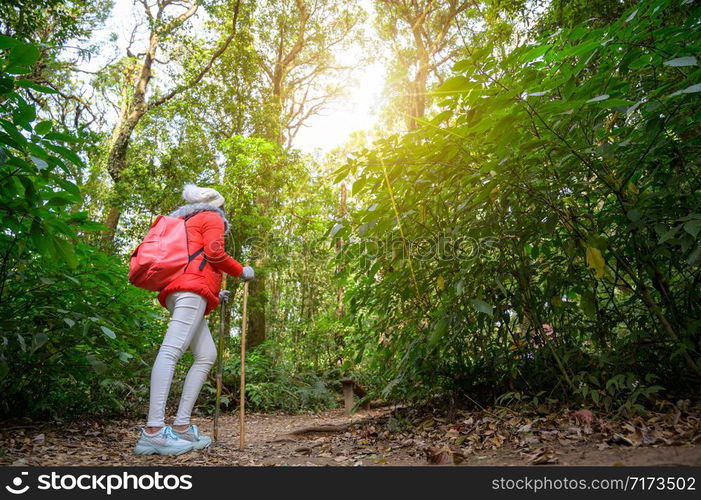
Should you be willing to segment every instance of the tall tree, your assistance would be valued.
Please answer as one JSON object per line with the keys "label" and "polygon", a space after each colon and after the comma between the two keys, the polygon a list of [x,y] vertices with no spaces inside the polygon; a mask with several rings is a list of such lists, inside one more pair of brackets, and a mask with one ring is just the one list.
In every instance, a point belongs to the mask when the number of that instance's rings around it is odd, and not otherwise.
{"label": "tall tree", "polygon": [[[268,84],[268,91],[263,97],[264,106],[269,111],[268,120],[258,132],[281,147],[290,149],[297,133],[311,117],[321,112],[342,94],[347,79],[354,66],[340,64],[337,56],[362,40],[362,22],[366,14],[357,2],[342,3],[330,0],[290,0],[278,1],[266,0],[259,3],[254,30],[259,64]],[[265,340],[267,291],[264,252],[259,252],[260,257],[255,263],[262,271],[252,283],[249,334],[251,348]],[[271,204],[275,197],[262,183],[257,189],[256,204],[263,217],[271,215]]]}
{"label": "tall tree", "polygon": [[363,63],[362,59],[351,65],[340,63],[337,56],[362,41],[362,23],[366,14],[357,1],[343,2],[328,0],[286,0],[280,1],[264,0],[258,5],[257,22],[254,27],[258,42],[256,46],[260,66],[266,78],[269,90],[266,99],[272,116],[266,130],[260,131],[270,139],[289,148],[298,132],[309,118],[321,112],[342,95],[344,85],[354,68]]}
{"label": "tall tree", "polygon": [[[91,43],[90,38],[95,29],[104,24],[114,0],[6,0],[0,3],[0,34],[39,43],[35,46],[41,51],[37,63],[22,77],[44,87],[50,87],[55,91],[50,94],[44,94],[33,89],[23,89],[26,96],[40,106],[39,111],[58,121],[67,128],[77,130],[80,124],[84,125],[94,121],[96,117],[86,96],[88,89],[77,89],[75,85],[77,66],[89,60],[98,50],[97,44]],[[85,121],[85,115],[91,116]]]}
{"label": "tall tree", "polygon": [[[236,33],[236,24],[241,0],[236,0],[232,10],[232,26],[229,34],[210,55],[202,66],[182,82],[163,94],[148,98],[147,94],[152,86],[153,69],[165,40],[194,16],[199,6],[198,0],[190,0],[183,2],[172,0],[157,0],[152,4],[147,0],[139,0],[143,7],[143,11],[148,28],[147,45],[143,54],[132,54],[131,45],[127,50],[128,63],[124,67],[124,81],[120,97],[119,114],[108,143],[107,154],[107,171],[113,182],[113,193],[118,195],[126,187],[121,185],[121,174],[126,169],[127,156],[131,135],[141,119],[151,110],[164,104],[185,91],[196,86],[211,69],[215,62],[228,48]],[[108,229],[103,238],[108,246],[112,244],[122,211],[117,195],[109,199],[105,223]]]}
{"label": "tall tree", "polygon": [[456,50],[458,33],[455,19],[476,2],[472,0],[380,0],[377,5],[379,34],[386,41],[390,43],[395,61],[394,72],[398,77],[395,83],[401,99],[401,112],[407,127],[411,130],[417,128],[417,120],[425,115],[427,103],[427,87],[431,76],[438,76],[442,67],[456,56]]}

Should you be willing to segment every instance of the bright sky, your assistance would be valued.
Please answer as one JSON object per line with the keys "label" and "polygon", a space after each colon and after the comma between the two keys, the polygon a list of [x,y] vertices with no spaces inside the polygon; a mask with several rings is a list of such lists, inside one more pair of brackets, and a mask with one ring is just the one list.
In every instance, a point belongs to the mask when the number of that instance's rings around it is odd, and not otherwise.
{"label": "bright sky", "polygon": [[362,129],[369,129],[378,119],[377,111],[379,107],[381,91],[383,87],[385,74],[383,65],[374,64],[358,72],[359,76],[356,84],[349,88],[349,94],[348,99],[329,109],[322,114],[309,119],[308,126],[301,129],[294,140],[294,146],[306,152],[318,150],[326,152],[346,142],[351,132]]}
{"label": "bright sky", "polygon": [[[348,88],[348,95],[320,115],[311,117],[298,133],[293,145],[307,153],[317,152],[324,153],[345,143],[353,131],[371,128],[378,118],[377,111],[386,73],[384,67],[380,62],[355,71],[355,79]],[[86,65],[86,69],[94,70],[99,68],[117,55],[124,55],[132,29],[139,17],[134,14],[133,0],[115,0],[115,6],[104,27],[94,34],[93,41],[104,44],[103,54]],[[358,57],[357,53],[348,52],[339,56],[339,63],[352,65]],[[361,0],[361,4],[371,14],[371,0]],[[119,36],[116,42],[109,41],[110,33],[115,33]],[[138,38],[134,49],[140,46]]]}

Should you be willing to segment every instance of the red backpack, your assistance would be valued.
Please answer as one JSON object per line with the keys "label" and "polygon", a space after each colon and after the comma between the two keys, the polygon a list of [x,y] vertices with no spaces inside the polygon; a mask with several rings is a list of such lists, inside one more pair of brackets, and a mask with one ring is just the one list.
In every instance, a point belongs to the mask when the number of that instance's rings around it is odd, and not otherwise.
{"label": "red backpack", "polygon": [[136,286],[147,290],[158,291],[162,289],[183,272],[188,264],[204,250],[199,250],[192,255],[188,255],[188,248],[186,224],[185,219],[166,216],[158,216],[150,228],[142,243],[135,249],[130,258],[129,273],[129,281]]}

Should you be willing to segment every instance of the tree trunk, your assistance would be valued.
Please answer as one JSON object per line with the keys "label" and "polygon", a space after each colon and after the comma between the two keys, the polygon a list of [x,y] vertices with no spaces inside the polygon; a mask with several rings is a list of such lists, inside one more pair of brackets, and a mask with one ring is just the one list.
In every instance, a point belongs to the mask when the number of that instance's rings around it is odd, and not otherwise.
{"label": "tree trunk", "polygon": [[266,293],[266,281],[264,277],[260,276],[250,282],[249,293],[248,316],[247,348],[252,348],[263,343],[266,337],[266,318],[265,314],[267,298]]}
{"label": "tree trunk", "polygon": [[[343,354],[343,350],[345,346],[345,339],[339,324],[339,327],[336,331],[334,337],[337,349],[336,361],[340,365],[344,363]],[[336,316],[339,323],[343,318],[345,313],[344,306],[344,299],[345,291],[343,286],[339,286],[337,293],[337,301]],[[347,190],[345,182],[341,186],[339,213],[339,220],[345,220],[347,203]],[[344,241],[339,237],[336,242],[336,251],[338,255],[342,252]],[[345,269],[342,258],[340,263],[336,269],[336,274],[342,273]]]}
{"label": "tree trunk", "polygon": [[[158,35],[153,30],[149,37],[149,46],[141,64],[138,68],[133,65],[126,71],[119,117],[111,136],[107,160],[107,170],[113,182],[112,190],[115,195],[121,190],[120,181],[121,174],[126,167],[128,149],[132,133],[148,108],[145,98],[149,82],[151,78],[152,66],[158,45]],[[114,239],[121,214],[121,208],[116,196],[112,196],[109,210],[104,223],[108,230],[103,236],[103,242],[107,251],[114,251]],[[129,97],[129,93],[125,91],[133,84],[133,96]],[[134,84],[131,83],[134,76],[138,71],[138,78]]]}
{"label": "tree trunk", "polygon": [[[282,116],[284,108],[283,103],[287,97],[285,87],[285,80],[299,53],[304,47],[306,43],[305,36],[309,15],[303,0],[295,0],[295,4],[300,16],[300,24],[298,28],[295,42],[289,51],[285,51],[284,41],[286,27],[284,23],[280,27],[274,67],[265,70],[271,79],[272,101],[274,107],[272,124],[265,132],[265,136],[282,148],[285,142]],[[249,291],[251,302],[249,309],[248,347],[254,347],[265,341],[266,335],[266,319],[265,312],[268,299],[266,292],[266,274],[262,273],[252,281]],[[270,212],[270,202],[264,196],[257,196],[256,205],[261,208],[262,217],[268,216]],[[257,268],[263,266],[263,260],[259,259],[256,263]]]}
{"label": "tree trunk", "polygon": [[[121,213],[121,208],[118,199],[118,194],[123,188],[120,183],[121,174],[126,167],[128,146],[132,132],[146,111],[141,105],[139,109],[125,110],[120,116],[120,120],[115,127],[110,143],[108,157],[107,170],[113,183],[112,190],[114,196],[108,197],[108,210],[104,222],[107,230],[103,235],[103,245],[106,251],[110,252],[114,250],[114,240]],[[127,103],[123,104],[129,108],[134,107]]]}
{"label": "tree trunk", "polygon": [[419,26],[414,32],[415,41],[417,52],[417,71],[414,79],[411,85],[411,91],[408,100],[408,108],[407,125],[409,130],[414,130],[418,128],[418,123],[417,119],[423,118],[425,112],[427,95],[426,90],[429,68],[429,55],[425,47]]}
{"label": "tree trunk", "polygon": [[[336,315],[338,320],[342,319],[344,315],[344,295],[345,291],[343,286],[339,286],[337,293],[337,308]],[[341,185],[340,205],[339,210],[339,217],[342,221],[346,215],[347,188],[345,182]],[[339,237],[336,242],[336,250],[337,254],[341,252],[344,244],[343,238]],[[346,266],[342,263],[337,266],[336,273],[338,274],[344,271]]]}
{"label": "tree trunk", "polygon": [[108,228],[103,234],[102,239],[104,250],[110,253],[114,250],[114,238],[121,214],[121,209],[117,206],[112,205],[110,208],[105,218],[104,225]]}

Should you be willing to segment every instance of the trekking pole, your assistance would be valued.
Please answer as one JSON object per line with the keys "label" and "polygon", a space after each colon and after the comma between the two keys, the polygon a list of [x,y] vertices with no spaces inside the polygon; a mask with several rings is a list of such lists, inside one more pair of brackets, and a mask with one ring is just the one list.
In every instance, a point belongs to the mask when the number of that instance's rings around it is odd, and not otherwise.
{"label": "trekking pole", "polygon": [[240,450],[244,451],[245,443],[245,367],[247,320],[247,302],[249,281],[244,282],[243,295],[242,323],[241,332],[241,344],[240,367]]}
{"label": "trekking pole", "polygon": [[[217,354],[216,392],[216,401],[213,428],[213,438],[216,443],[218,440],[218,424],[220,412],[220,405],[222,385],[223,367],[223,356],[225,332],[225,309],[228,298],[220,303],[220,317],[219,334]],[[226,278],[223,279],[222,285],[222,289],[225,289],[226,285]]]}

